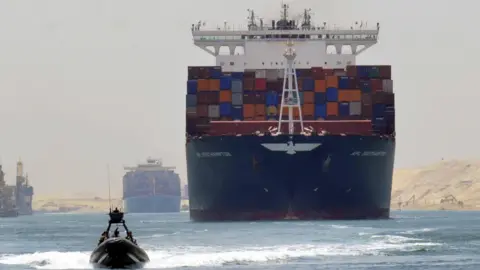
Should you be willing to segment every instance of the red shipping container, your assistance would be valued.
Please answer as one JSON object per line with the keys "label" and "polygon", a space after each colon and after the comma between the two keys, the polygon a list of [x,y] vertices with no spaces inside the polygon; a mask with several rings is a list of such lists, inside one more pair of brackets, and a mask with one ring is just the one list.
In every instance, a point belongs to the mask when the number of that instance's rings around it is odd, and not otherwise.
{"label": "red shipping container", "polygon": [[303,93],[304,104],[314,104],[315,102],[315,92],[311,92],[307,91]]}
{"label": "red shipping container", "polygon": [[206,105],[200,104],[202,105],[197,105],[196,109],[197,111],[197,116],[200,117],[208,117],[208,105]]}
{"label": "red shipping container", "polygon": [[372,92],[376,92],[383,91],[383,81],[380,79],[371,79],[370,81]]}
{"label": "red shipping container", "polygon": [[204,104],[208,105],[219,104],[219,93],[221,92],[197,92],[197,104]]}
{"label": "red shipping container", "polygon": [[347,74],[347,76],[352,77],[356,77],[357,75],[357,70],[356,66],[347,66],[346,68]]}
{"label": "red shipping container", "polygon": [[325,75],[323,67],[313,67],[311,68],[312,72],[311,71],[313,79],[318,80],[325,80]]}
{"label": "red shipping container", "polygon": [[379,66],[379,70],[380,76],[382,79],[391,79],[391,66],[389,65],[385,65],[383,66]]}
{"label": "red shipping container", "polygon": [[255,101],[255,104],[265,104],[266,102],[266,96],[267,92],[263,92],[261,93],[255,93],[254,97]]}
{"label": "red shipping container", "polygon": [[255,79],[255,90],[258,91],[266,91],[267,89],[267,82],[265,78],[259,78]]}
{"label": "red shipping container", "polygon": [[362,94],[362,104],[365,105],[371,105],[372,103],[372,94],[368,93],[364,93],[366,94]]}
{"label": "red shipping container", "polygon": [[243,82],[243,86],[244,90],[251,91],[253,91],[255,87],[255,79],[251,78],[244,78]]}
{"label": "red shipping container", "polygon": [[334,70],[332,69],[324,69],[324,75],[327,76],[334,76]]}
{"label": "red shipping container", "polygon": [[256,104],[256,94],[251,92],[252,93],[247,93],[243,94],[243,104]]}
{"label": "red shipping container", "polygon": [[394,93],[382,92],[377,92],[372,94],[372,100],[373,104],[378,104],[393,105],[395,104],[394,97]]}
{"label": "red shipping container", "polygon": [[249,71],[244,71],[244,73],[243,77],[249,79],[254,79],[255,77],[255,71],[251,71],[251,70]]}
{"label": "red shipping container", "polygon": [[362,105],[362,117],[366,119],[371,119],[372,115],[372,111],[373,109],[371,104],[369,105]]}

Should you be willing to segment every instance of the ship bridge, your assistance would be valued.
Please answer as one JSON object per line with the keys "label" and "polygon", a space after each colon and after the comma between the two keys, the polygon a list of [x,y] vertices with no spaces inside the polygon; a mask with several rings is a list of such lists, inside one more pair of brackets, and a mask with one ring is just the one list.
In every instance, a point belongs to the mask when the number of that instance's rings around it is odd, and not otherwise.
{"label": "ship bridge", "polygon": [[159,159],[149,158],[151,157],[147,158],[146,163],[141,163],[136,166],[124,166],[124,170],[131,171],[172,171],[176,169],[176,167],[172,166],[164,166],[161,159]]}
{"label": "ship bridge", "polygon": [[[288,5],[284,4],[282,8],[282,15],[280,19],[265,23],[262,18],[257,18],[253,10],[249,10],[248,26],[235,28],[225,22],[223,26],[212,29],[208,29],[205,22],[193,23],[191,28],[194,44],[216,57],[216,66],[221,66],[223,71],[229,72],[240,71],[247,69],[284,69],[286,64],[282,57],[287,41],[294,41],[297,55],[294,65],[298,68],[322,67],[327,68],[344,68],[348,65],[355,65],[355,57],[377,43],[380,27],[379,22],[373,27],[368,28],[365,22],[354,22],[350,28],[344,28],[328,25],[326,21],[317,26],[312,23],[310,9],[305,9],[302,15],[303,19],[301,24],[288,16]],[[228,48],[228,54],[220,54],[221,48]]]}

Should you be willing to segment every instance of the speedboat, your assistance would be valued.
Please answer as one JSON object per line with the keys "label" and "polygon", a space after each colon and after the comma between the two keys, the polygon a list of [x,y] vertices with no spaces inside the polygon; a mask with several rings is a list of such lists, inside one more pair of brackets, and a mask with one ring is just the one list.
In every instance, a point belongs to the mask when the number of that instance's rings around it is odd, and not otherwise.
{"label": "speedboat", "polygon": [[[90,257],[90,263],[99,268],[129,269],[142,268],[149,260],[147,253],[137,245],[136,241],[133,237],[132,233],[125,224],[125,220],[123,219],[124,213],[119,211],[117,208],[109,213],[110,218],[107,230],[103,233],[97,246],[92,253]],[[119,236],[118,225],[123,226],[127,235],[126,237]],[[113,224],[117,225],[112,237],[110,237],[110,229]]]}

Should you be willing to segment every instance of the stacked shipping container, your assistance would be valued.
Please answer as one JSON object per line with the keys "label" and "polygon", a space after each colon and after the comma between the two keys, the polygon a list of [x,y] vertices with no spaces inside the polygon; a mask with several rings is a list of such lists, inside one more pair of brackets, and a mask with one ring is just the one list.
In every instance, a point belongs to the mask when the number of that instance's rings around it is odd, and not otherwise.
{"label": "stacked shipping container", "polygon": [[[242,72],[223,73],[220,67],[188,67],[188,75],[186,104],[187,108],[187,134],[218,133],[218,128],[211,128],[211,124],[217,127],[222,124],[224,128],[226,123],[217,123],[211,121],[244,121],[231,126],[246,125],[252,125],[253,121],[261,121],[278,120],[281,114],[285,118],[288,114],[287,108],[280,112],[281,95],[283,90],[284,70],[246,70]],[[325,69],[321,67],[314,67],[310,69],[296,69],[303,121],[318,120],[341,120],[351,122],[357,120],[372,120],[359,122],[368,124],[371,132],[386,134],[394,133],[394,121],[395,115],[393,85],[390,66],[348,66],[345,70],[339,69]],[[297,119],[301,113],[294,108],[294,115]]]}

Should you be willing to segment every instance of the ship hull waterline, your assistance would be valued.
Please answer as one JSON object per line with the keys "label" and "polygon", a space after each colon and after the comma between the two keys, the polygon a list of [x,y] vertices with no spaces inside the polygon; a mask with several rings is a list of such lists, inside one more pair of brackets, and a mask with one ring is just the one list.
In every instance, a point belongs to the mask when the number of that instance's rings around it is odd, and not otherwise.
{"label": "ship hull waterline", "polygon": [[307,136],[299,135],[262,136],[248,135],[246,136],[208,136],[188,140],[186,148],[190,215],[192,221],[241,221],[264,220],[314,220],[333,219],[337,220],[366,219],[388,219],[390,215],[390,208],[393,168],[395,152],[395,140],[389,137],[350,135]]}

